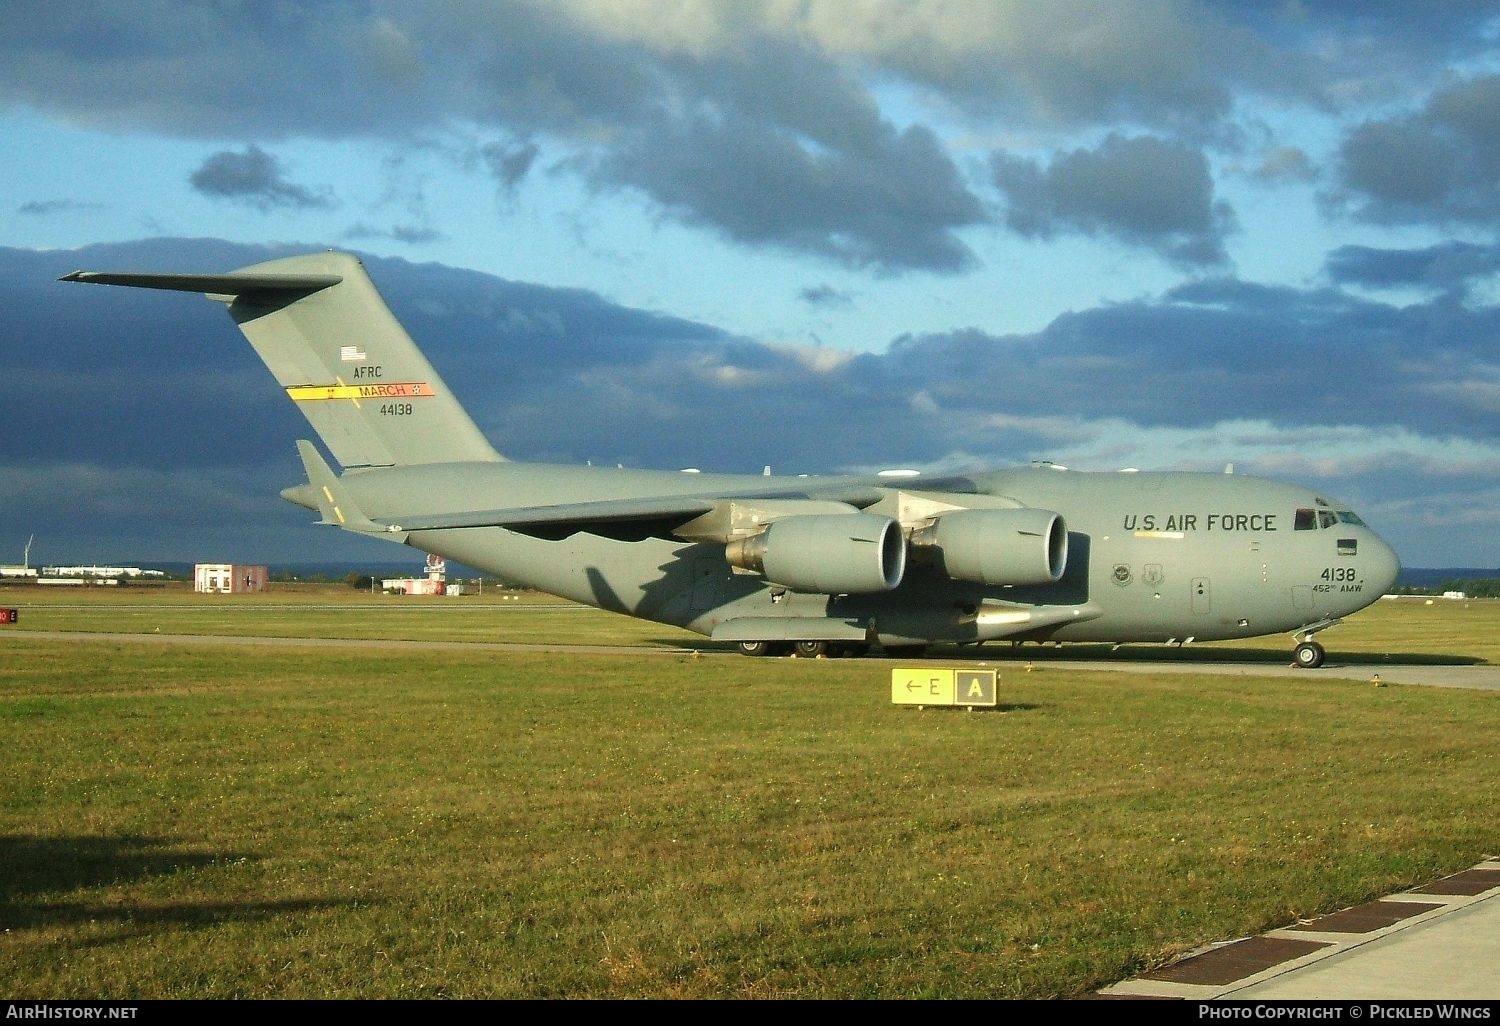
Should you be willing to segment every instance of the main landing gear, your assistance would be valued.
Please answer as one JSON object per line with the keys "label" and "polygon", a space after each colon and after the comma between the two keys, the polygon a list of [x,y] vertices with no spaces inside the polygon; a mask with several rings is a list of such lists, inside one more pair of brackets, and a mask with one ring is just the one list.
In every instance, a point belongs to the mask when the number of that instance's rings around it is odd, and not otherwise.
{"label": "main landing gear", "polygon": [[868,644],[849,642],[832,642],[821,640],[801,640],[794,642],[742,641],[737,643],[738,651],[744,655],[754,657],[794,655],[801,658],[836,657],[848,656],[857,657],[865,655],[869,648]]}

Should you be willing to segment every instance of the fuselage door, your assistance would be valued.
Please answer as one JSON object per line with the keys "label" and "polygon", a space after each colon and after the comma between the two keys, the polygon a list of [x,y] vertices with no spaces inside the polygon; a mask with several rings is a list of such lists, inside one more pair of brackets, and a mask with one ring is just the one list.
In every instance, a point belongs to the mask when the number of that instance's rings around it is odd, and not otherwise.
{"label": "fuselage door", "polygon": [[1211,609],[1211,600],[1210,581],[1207,577],[1192,578],[1191,585],[1191,601],[1193,613],[1203,615],[1210,613]]}

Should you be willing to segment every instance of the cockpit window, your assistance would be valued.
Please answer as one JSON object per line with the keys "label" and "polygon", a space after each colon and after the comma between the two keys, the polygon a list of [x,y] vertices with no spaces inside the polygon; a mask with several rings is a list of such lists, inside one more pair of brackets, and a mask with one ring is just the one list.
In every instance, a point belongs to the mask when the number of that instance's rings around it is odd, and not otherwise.
{"label": "cockpit window", "polygon": [[1354,513],[1346,510],[1337,512],[1324,508],[1300,508],[1295,511],[1294,522],[1294,529],[1299,531],[1329,528],[1341,523],[1359,526],[1365,526],[1363,521]]}

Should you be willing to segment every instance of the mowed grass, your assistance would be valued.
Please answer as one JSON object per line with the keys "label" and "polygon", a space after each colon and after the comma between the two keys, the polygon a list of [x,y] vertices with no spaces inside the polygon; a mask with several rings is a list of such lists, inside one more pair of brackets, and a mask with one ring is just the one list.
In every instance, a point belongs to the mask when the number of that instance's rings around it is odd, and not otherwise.
{"label": "mowed grass", "polygon": [[1363,684],[1319,675],[1273,678],[1087,673],[1059,663],[1002,666],[999,711],[918,710],[890,704],[888,663],[618,656],[150,645],[14,635],[0,646],[0,991],[14,998],[1028,998],[1072,996],[1129,977],[1199,946],[1289,924],[1464,869],[1497,850],[1494,795],[1500,792],[1500,700],[1491,692]]}
{"label": "mowed grass", "polygon": [[463,642],[682,645],[706,647],[704,638],[680,629],[598,611],[540,593],[491,591],[465,596],[411,596],[375,595],[341,586],[305,586],[277,584],[265,593],[237,595],[197,594],[184,585],[161,587],[57,589],[29,588],[0,589],[0,604],[19,610],[15,629],[32,630],[313,638],[386,639]]}
{"label": "mowed grass", "polygon": [[[195,594],[187,586],[60,589],[33,587],[0,588],[0,605],[18,609],[20,622],[6,630],[110,632],[310,638],[329,638],[643,646],[670,649],[729,650],[734,647],[673,627],[597,611],[539,593],[490,591],[455,597],[370,595],[344,586],[275,584],[267,593],[244,595]],[[1382,600],[1317,637],[1334,660],[1365,662],[1473,664],[1500,662],[1500,600],[1401,599]],[[1290,634],[1274,634],[1264,638],[1174,646],[1139,643],[1118,649],[1099,644],[1027,645],[1014,649],[1004,641],[981,646],[937,646],[934,655],[965,658],[1178,659],[1187,662],[1230,659],[1286,665],[1293,649]]]}

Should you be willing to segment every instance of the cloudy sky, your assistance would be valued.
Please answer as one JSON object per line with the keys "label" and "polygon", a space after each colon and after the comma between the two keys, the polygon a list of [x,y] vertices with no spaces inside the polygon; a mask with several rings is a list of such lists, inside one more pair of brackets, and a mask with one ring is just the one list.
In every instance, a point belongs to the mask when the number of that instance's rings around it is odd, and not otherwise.
{"label": "cloudy sky", "polygon": [[351,249],[501,451],[514,458],[817,473],[901,466],[940,470],[1051,460],[1080,470],[1225,468],[1300,481],[1348,502],[1396,545],[1406,565],[1500,567],[1500,3],[1274,0],[470,0],[37,2],[0,2],[0,374],[0,561],[15,561],[34,532],[33,561],[361,558],[373,544],[318,531],[274,493],[301,473],[291,441],[307,431],[219,308],[196,298],[55,283],[70,269],[222,270],[304,249]]}

